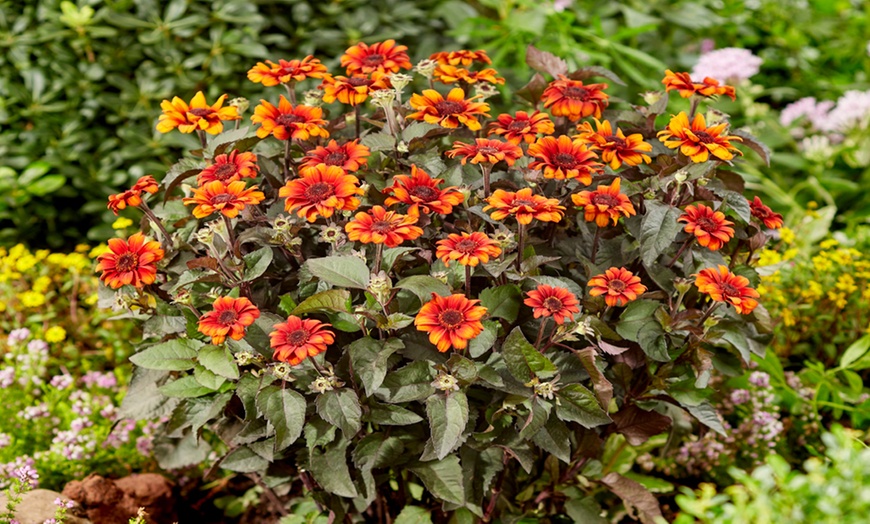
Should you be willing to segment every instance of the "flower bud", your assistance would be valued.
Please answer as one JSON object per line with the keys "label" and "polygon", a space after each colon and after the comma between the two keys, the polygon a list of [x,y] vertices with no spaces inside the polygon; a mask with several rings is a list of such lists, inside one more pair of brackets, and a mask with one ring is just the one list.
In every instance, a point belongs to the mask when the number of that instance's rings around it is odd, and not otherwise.
{"label": "flower bud", "polygon": [[419,74],[429,79],[431,79],[438,65],[436,61],[431,59],[424,59],[419,62],[415,65],[414,70]]}
{"label": "flower bud", "polygon": [[318,376],[310,385],[311,391],[320,394],[330,391],[334,390],[334,388],[328,377]]}
{"label": "flower bud", "polygon": [[507,251],[516,245],[515,236],[513,232],[505,228],[501,228],[492,235],[492,240],[499,244],[503,251]]}
{"label": "flower bud", "polygon": [[454,376],[442,371],[437,375],[435,379],[431,384],[435,388],[442,391],[458,391],[459,389],[458,381]]}
{"label": "flower bud", "polygon": [[545,382],[534,385],[533,387],[535,395],[545,398],[549,400],[552,400],[556,391],[558,391],[558,387],[552,382]]}
{"label": "flower bud", "polygon": [[445,284],[448,284],[449,280],[448,278],[449,276],[448,272],[444,271],[436,271],[431,273],[431,276]]}
{"label": "flower bud", "polygon": [[648,91],[650,92],[645,92],[642,96],[645,103],[649,105],[653,105],[662,99],[663,93],[660,91]]}
{"label": "flower bud", "polygon": [[410,75],[399,73],[394,73],[389,75],[389,79],[392,86],[395,88],[396,92],[400,93],[414,78]]}
{"label": "flower bud", "polygon": [[396,147],[397,152],[402,153],[407,153],[409,150],[408,145],[407,143],[403,141],[399,141]]}
{"label": "flower bud", "polygon": [[247,111],[250,106],[249,100],[243,97],[238,97],[230,100],[227,105],[237,108],[237,114],[242,115]]}
{"label": "flower bud", "polygon": [[394,90],[384,89],[371,92],[370,99],[372,104],[385,109],[391,107],[396,98],[396,93]]}
{"label": "flower bud", "polygon": [[191,305],[193,302],[193,298],[189,291],[185,289],[181,289],[175,296],[172,302],[179,305]]}
{"label": "flower bud", "polygon": [[257,358],[252,352],[246,351],[242,351],[235,354],[234,358],[236,362],[239,366],[244,366],[249,365],[257,360]]}
{"label": "flower bud", "polygon": [[314,107],[320,107],[323,103],[323,92],[320,90],[315,89],[311,90],[308,90],[303,93],[303,104],[307,106]]}
{"label": "flower bud", "polygon": [[483,82],[481,83],[477,83],[474,88],[475,96],[480,98],[481,100],[485,100],[499,94],[498,89],[493,85],[489,83]]}
{"label": "flower bud", "polygon": [[281,362],[274,365],[271,369],[271,373],[277,378],[281,380],[288,381],[293,381],[296,379],[292,375],[292,367],[286,363]]}
{"label": "flower bud", "polygon": [[391,280],[385,271],[381,270],[379,273],[371,275],[368,289],[375,297],[379,303],[383,304],[388,300],[392,290],[392,285]]}
{"label": "flower bud", "polygon": [[344,244],[346,238],[343,229],[338,226],[322,226],[320,236],[321,241],[338,246]]}

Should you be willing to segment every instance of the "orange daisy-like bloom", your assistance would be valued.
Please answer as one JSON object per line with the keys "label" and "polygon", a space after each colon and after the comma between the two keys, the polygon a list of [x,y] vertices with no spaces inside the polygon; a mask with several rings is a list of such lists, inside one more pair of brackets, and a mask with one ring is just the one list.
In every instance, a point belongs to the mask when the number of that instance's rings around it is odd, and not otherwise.
{"label": "orange daisy-like bloom", "polygon": [[667,91],[677,90],[682,98],[688,98],[695,94],[699,94],[706,97],[721,95],[725,95],[734,100],[736,99],[735,87],[725,85],[720,85],[718,81],[709,77],[705,77],[702,82],[693,82],[689,74],[685,72],[675,73],[670,70],[666,70],[664,79],[662,81]]}
{"label": "orange daisy-like bloom", "polygon": [[560,325],[573,319],[575,313],[579,313],[579,303],[575,295],[563,288],[543,284],[527,293],[528,297],[524,300],[524,304],[533,308],[534,318],[549,317],[553,317],[554,321]]}
{"label": "orange daisy-like bloom", "polygon": [[571,198],[575,205],[584,209],[584,219],[589,222],[593,221],[600,227],[606,227],[609,221],[616,225],[621,215],[627,217],[637,214],[628,197],[620,192],[620,179],[616,178],[610,186],[599,185],[595,191],[583,191],[578,194],[573,194]]}
{"label": "orange daisy-like bloom", "polygon": [[313,319],[302,319],[296,316],[289,316],[286,322],[279,323],[274,326],[274,330],[270,334],[270,346],[274,350],[273,359],[288,363],[293,366],[297,365],[308,357],[313,357],[325,351],[330,344],[334,343],[334,332],[328,329],[332,326]]}
{"label": "orange daisy-like bloom", "polygon": [[542,98],[545,108],[552,108],[551,111],[554,116],[564,116],[573,121],[590,116],[601,118],[601,113],[609,104],[609,96],[602,91],[607,88],[607,84],[592,84],[584,85],[582,81],[576,80],[571,80],[561,74],[558,79],[550,83],[548,87],[544,90]]}
{"label": "orange daisy-like bloom", "polygon": [[131,284],[139,289],[145,285],[153,283],[156,279],[156,265],[164,256],[164,252],[157,241],[147,241],[140,231],[129,237],[127,241],[117,238],[108,239],[109,251],[100,255],[98,259],[97,271],[102,271],[100,279],[113,289],[117,289],[124,285]]}
{"label": "orange daisy-like bloom", "polygon": [[167,133],[176,128],[183,133],[190,133],[197,130],[201,130],[213,135],[223,132],[223,120],[240,120],[236,107],[232,106],[222,107],[227,95],[221,95],[213,105],[209,106],[206,101],[204,94],[200,91],[193,98],[189,104],[178,97],[174,97],[171,101],[165,100],[160,104],[164,114],[160,114],[157,130],[162,133]]}
{"label": "orange daisy-like bloom", "polygon": [[409,214],[418,215],[421,211],[428,214],[433,212],[444,215],[451,213],[454,207],[462,203],[464,199],[463,194],[454,186],[442,188],[437,187],[445,180],[430,177],[426,172],[412,164],[411,169],[411,175],[396,175],[391,186],[384,189],[383,193],[391,195],[385,201],[386,206],[392,206],[400,203],[409,204]]}
{"label": "orange daisy-like bloom", "polygon": [[505,139],[514,144],[519,144],[523,141],[530,144],[536,141],[538,134],[551,135],[555,130],[554,124],[546,113],[536,111],[530,115],[524,111],[518,111],[514,117],[509,114],[502,114],[497,117],[497,121],[489,124],[489,130],[488,134],[493,134],[502,135]]}
{"label": "orange daisy-like bloom", "polygon": [[749,202],[752,217],[753,216],[765,224],[764,225],[771,229],[777,229],[783,227],[783,217],[781,214],[773,212],[771,208],[765,205],[758,196],[755,196],[753,201]]}
{"label": "orange daisy-like bloom", "polygon": [[722,161],[729,161],[733,159],[734,154],[743,155],[740,151],[731,145],[730,140],[743,141],[739,136],[725,135],[728,123],[724,122],[707,128],[704,116],[698,112],[695,116],[690,126],[686,112],[682,112],[672,117],[666,129],[659,132],[658,136],[664,138],[663,142],[666,147],[673,149],[679,148],[682,154],[686,155],[694,162],[699,163],[706,162],[711,154]]}
{"label": "orange daisy-like bloom", "polygon": [[131,190],[141,192],[139,193],[146,192],[150,194],[154,194],[158,192],[159,188],[159,185],[155,179],[150,175],[145,175],[147,176],[140,177],[131,189]]}
{"label": "orange daisy-like bloom", "polygon": [[419,216],[414,214],[403,215],[393,211],[388,211],[381,206],[375,206],[368,212],[361,212],[356,214],[354,220],[345,225],[349,240],[367,243],[383,244],[389,247],[396,247],[405,241],[416,239],[423,234],[423,229],[415,225]]}
{"label": "orange daisy-like bloom", "polygon": [[260,315],[259,309],[246,298],[219,297],[213,304],[213,310],[202,315],[198,322],[198,331],[207,336],[211,337],[211,343],[215,345],[222,344],[228,336],[234,340],[241,340],[245,334],[246,327],[251,325]]}
{"label": "orange daisy-like bloom", "polygon": [[488,205],[482,209],[486,211],[493,209],[492,218],[496,220],[502,220],[509,216],[514,216],[519,224],[528,225],[533,218],[545,222],[559,222],[563,216],[564,207],[560,205],[558,199],[549,199],[543,196],[533,194],[531,188],[523,188],[516,192],[509,192],[498,189],[486,200]]}
{"label": "orange daisy-like bloom", "polygon": [[579,140],[573,140],[565,134],[557,138],[553,137],[543,137],[528,147],[528,155],[539,159],[530,163],[529,169],[541,169],[545,178],[559,180],[576,179],[585,185],[590,185],[592,181],[592,175],[602,172],[602,164],[596,162],[598,155]]}
{"label": "orange daisy-like bloom", "polygon": [[256,155],[251,152],[241,152],[234,150],[227,154],[223,154],[217,155],[214,159],[214,163],[201,171],[198,176],[197,181],[200,186],[212,181],[219,181],[226,184],[246,178],[255,178],[259,173],[259,168]]}
{"label": "orange daisy-like bloom", "polygon": [[247,78],[253,82],[262,84],[267,87],[301,81],[307,78],[322,78],[327,75],[327,68],[316,58],[310,55],[301,60],[286,60],[280,59],[277,64],[269,60],[258,63],[247,72]]}
{"label": "orange daisy-like bloom", "polygon": [[708,294],[714,301],[723,302],[733,305],[739,314],[750,314],[758,304],[759,293],[749,286],[749,280],[742,276],[731,273],[727,267],[719,264],[718,269],[714,268],[702,269],[695,277],[695,284],[701,293]]}
{"label": "orange daisy-like bloom", "polygon": [[483,69],[479,71],[471,71],[467,69],[446,64],[439,64],[433,72],[433,77],[440,82],[446,84],[456,83],[462,81],[471,84],[479,82],[488,82],[494,84],[505,84],[505,79],[498,76],[497,70],[490,68]]}
{"label": "orange daisy-like bloom", "polygon": [[119,211],[124,209],[128,206],[133,207],[139,207],[142,203],[141,195],[144,191],[152,195],[159,190],[159,186],[155,179],[149,175],[139,178],[132,188],[121,193],[109,196],[107,208],[111,210],[116,216]]}
{"label": "orange daisy-like bloom", "polygon": [[448,94],[446,100],[441,94],[434,90],[424,90],[422,94],[413,94],[410,100],[410,104],[417,112],[410,114],[407,118],[424,121],[433,124],[437,124],[447,128],[455,128],[465,124],[470,130],[476,131],[482,128],[475,115],[488,116],[489,104],[473,102],[473,98],[466,101],[464,91],[460,88],[454,88]]}
{"label": "orange daisy-like bloom", "polygon": [[349,77],[341,76],[329,76],[325,77],[320,87],[324,91],[323,98],[324,103],[331,103],[336,101],[353,106],[361,105],[374,91],[391,88],[389,77],[382,73],[374,72],[370,76],[358,75]]}
{"label": "orange daisy-like bloom", "polygon": [[647,290],[646,286],[641,284],[641,279],[624,268],[618,268],[612,267],[603,274],[598,275],[589,280],[587,285],[591,288],[589,292],[592,297],[605,295],[605,303],[609,306],[623,306],[632,301]]}
{"label": "orange daisy-like bloom", "polygon": [[434,60],[440,64],[446,64],[454,66],[469,66],[474,62],[478,62],[486,64],[492,64],[491,60],[484,50],[473,51],[467,50],[457,50],[459,51],[438,52],[431,55],[430,59]]}
{"label": "orange daisy-like bloom", "polygon": [[244,181],[235,181],[228,184],[218,181],[213,181],[193,190],[194,196],[183,198],[184,205],[196,204],[192,214],[197,218],[204,218],[218,211],[228,218],[234,218],[248,205],[257,205],[265,198],[264,194],[257,190],[257,186],[246,189]]}
{"label": "orange daisy-like bloom", "polygon": [[610,122],[606,120],[602,122],[596,119],[596,131],[589,122],[584,122],[577,128],[580,132],[575,138],[584,142],[592,149],[600,152],[602,160],[610,165],[613,170],[617,169],[624,163],[630,166],[634,166],[644,163],[651,163],[651,158],[645,153],[652,152],[652,145],[644,141],[642,135],[638,133],[626,137],[621,129],[617,128],[614,135]]}
{"label": "orange daisy-like bloom", "polygon": [[502,142],[498,140],[477,138],[473,144],[456,141],[453,145],[453,148],[445,153],[451,158],[461,156],[461,162],[464,166],[468,160],[473,164],[488,163],[493,165],[503,160],[508,166],[512,166],[516,161],[523,156],[523,150],[518,146],[509,142]]}
{"label": "orange daisy-like bloom", "polygon": [[290,139],[307,140],[312,136],[328,138],[329,134],[323,127],[327,122],[322,119],[322,109],[318,107],[313,107],[302,105],[293,106],[282,94],[280,98],[278,108],[264,100],[257,106],[251,119],[255,123],[261,124],[257,131],[257,136],[264,139],[271,134],[281,141]]}
{"label": "orange daisy-like bloom", "polygon": [[684,229],[687,233],[694,234],[699,244],[713,251],[719,250],[734,237],[734,229],[728,226],[734,225],[732,221],[727,220],[724,214],[700,203],[697,207],[690,205],[686,207],[685,212],[677,221],[687,223]]}
{"label": "orange daisy-like bloom", "polygon": [[332,216],[335,211],[353,211],[359,206],[360,200],[355,196],[362,195],[364,191],[359,186],[359,181],[357,177],[348,174],[342,169],[336,166],[330,166],[323,164],[319,164],[309,170],[301,177],[287,182],[279,191],[279,196],[286,198],[285,210],[290,211],[298,208],[297,215],[305,218],[310,222],[314,222],[318,216],[328,218]]}
{"label": "orange daisy-like bloom", "polygon": [[461,265],[474,267],[481,263],[487,263],[490,257],[498,257],[502,251],[499,245],[482,232],[467,233],[463,232],[459,234],[451,234],[446,238],[437,242],[436,256],[444,262],[445,266],[449,266],[449,261],[458,261]]}
{"label": "orange daisy-like bloom", "polygon": [[370,151],[368,147],[359,143],[359,139],[339,144],[334,140],[330,140],[327,146],[319,146],[309,151],[303,159],[299,169],[302,175],[313,172],[318,165],[339,167],[346,172],[355,172],[366,164]]}
{"label": "orange daisy-like bloom", "polygon": [[383,42],[379,42],[369,46],[364,43],[360,43],[347,49],[345,53],[340,59],[341,66],[346,67],[348,75],[361,74],[368,74],[373,72],[386,73],[395,73],[402,69],[411,69],[412,65],[407,52],[407,46],[396,44],[395,40],[390,39]]}
{"label": "orange daisy-like bloom", "polygon": [[420,331],[429,333],[429,341],[436,346],[439,352],[445,352],[452,347],[458,350],[466,349],[468,341],[478,336],[483,330],[481,319],[488,311],[485,307],[477,305],[480,300],[471,300],[460,294],[455,294],[448,297],[442,297],[432,293],[432,300],[422,306],[414,321],[416,327]]}

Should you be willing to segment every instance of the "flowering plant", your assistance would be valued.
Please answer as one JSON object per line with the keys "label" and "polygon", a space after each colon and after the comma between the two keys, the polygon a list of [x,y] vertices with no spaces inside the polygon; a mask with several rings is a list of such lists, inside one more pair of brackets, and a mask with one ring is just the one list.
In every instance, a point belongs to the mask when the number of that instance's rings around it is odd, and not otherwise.
{"label": "flowering plant", "polygon": [[[642,485],[616,472],[603,473],[599,458],[604,438],[618,432],[634,445],[670,428],[670,410],[683,409],[715,429],[722,429],[705,389],[715,366],[732,369],[737,359],[761,351],[765,316],[759,302],[752,260],[778,222],[763,204],[746,201],[740,176],[729,168],[743,143],[765,154],[751,136],[735,133],[721,117],[707,118],[697,110],[714,95],[706,85],[688,86],[692,110],[667,116],[667,91],[649,105],[612,108],[605,82],[622,82],[613,72],[593,67],[570,72],[562,59],[529,47],[528,62],[538,73],[518,93],[525,101],[518,111],[494,116],[485,98],[496,96],[499,82],[482,51],[438,53],[412,67],[429,85],[407,97],[412,65],[404,46],[388,41],[351,47],[341,59],[343,75],[331,75],[316,58],[256,64],[248,78],[281,91],[253,108],[252,125],[243,124],[246,101],[210,103],[202,96],[165,103],[159,131],[197,132],[203,147],[173,166],[160,182],[148,177],[110,201],[141,209],[146,232],[111,240],[97,267],[106,285],[142,308],[146,329],[126,403],[129,413],[145,418],[170,414],[167,433],[178,445],[168,455],[175,465],[203,460],[212,444],[221,457],[214,466],[252,475],[282,514],[281,494],[308,490],[336,519],[356,511],[387,522],[406,506],[419,506],[444,517],[455,512],[488,520],[498,515],[599,512],[595,495],[613,491],[643,523],[661,516],[656,500]],[[206,426],[220,439],[200,439]]]}

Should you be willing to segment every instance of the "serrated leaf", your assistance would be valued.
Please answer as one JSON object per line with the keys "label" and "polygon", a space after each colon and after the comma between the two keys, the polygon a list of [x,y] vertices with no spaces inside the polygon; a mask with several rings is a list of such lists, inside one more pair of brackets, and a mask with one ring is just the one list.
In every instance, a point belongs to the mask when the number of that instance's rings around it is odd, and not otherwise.
{"label": "serrated leaf", "polygon": [[190,375],[179,378],[173,381],[169,382],[158,388],[160,392],[168,397],[179,398],[194,398],[203,396],[214,392],[214,389],[201,385],[194,376]]}
{"label": "serrated leaf", "polygon": [[220,376],[234,380],[239,380],[239,370],[233,356],[226,347],[209,345],[200,350],[197,356],[198,362],[206,369]]}
{"label": "serrated leaf", "polygon": [[757,153],[769,168],[770,164],[770,160],[772,153],[769,147],[749,132],[741,129],[730,129],[730,134],[740,137],[742,139],[742,143]]}
{"label": "serrated leaf", "polygon": [[426,406],[430,427],[430,440],[439,461],[449,454],[463,442],[463,432],[468,422],[469,409],[466,395],[460,391],[455,391],[447,395],[436,395],[427,399]]}
{"label": "serrated leaf", "polygon": [[427,123],[428,122],[415,122],[406,127],[402,132],[402,140],[407,143],[410,143],[414,139],[423,137],[430,131],[438,129],[442,129],[440,125]]}
{"label": "serrated leaf", "polygon": [[220,376],[207,369],[200,364],[196,364],[193,371],[193,375],[196,381],[201,385],[212,390],[217,390],[226,382],[226,378]]}
{"label": "serrated leaf", "polygon": [[585,427],[590,428],[610,423],[611,419],[601,407],[594,395],[590,390],[579,384],[570,384],[560,388],[556,393],[561,402],[557,406],[556,413],[561,420],[576,422]]}
{"label": "serrated leaf", "polygon": [[616,425],[616,432],[625,436],[628,443],[634,446],[639,446],[643,444],[651,437],[664,432],[671,426],[671,418],[654,411],[646,411],[638,407],[634,404],[629,404],[624,406],[611,416]]}
{"label": "serrated leaf", "polygon": [[204,169],[203,161],[189,158],[184,158],[171,167],[164,178],[161,183],[165,188],[164,200],[166,200],[174,189],[180,185],[186,179],[196,175]]}
{"label": "serrated leaf", "polygon": [[401,426],[416,424],[424,420],[423,418],[414,412],[396,405],[382,404],[371,406],[366,418],[366,420],[375,424]]}
{"label": "serrated leaf", "polygon": [[431,512],[423,508],[415,506],[405,506],[393,522],[396,524],[432,524]]}
{"label": "serrated leaf", "polygon": [[303,396],[295,391],[274,385],[269,385],[262,389],[258,395],[256,402],[259,412],[272,424],[276,432],[276,452],[284,449],[293,444],[300,436],[305,422],[306,402]]}
{"label": "serrated leaf", "polygon": [[392,287],[400,289],[405,289],[411,292],[418,297],[423,305],[432,299],[432,293],[441,296],[449,296],[451,293],[447,285],[431,276],[425,275],[415,275],[402,279]]}
{"label": "serrated leaf", "polygon": [[644,524],[654,524],[663,520],[660,508],[657,499],[643,486],[639,483],[614,472],[610,472],[599,481],[606,486],[626,503],[627,506],[636,508],[639,513],[640,521]]}
{"label": "serrated leaf", "polygon": [[382,259],[382,269],[388,273],[391,271],[397,259],[406,254],[417,250],[419,248],[405,247],[398,247],[394,248],[390,248],[384,249]]}
{"label": "serrated leaf", "polygon": [[349,291],[341,289],[331,289],[313,295],[291,310],[288,314],[298,316],[321,311],[350,312],[347,306],[350,301],[351,296]]}
{"label": "serrated leaf", "polygon": [[571,73],[568,77],[575,80],[585,80],[586,78],[597,77],[607,78],[617,84],[623,86],[627,85],[616,73],[606,68],[599,66],[585,66]]}
{"label": "serrated leaf", "polygon": [[552,454],[565,463],[570,463],[571,454],[570,449],[570,433],[566,425],[554,415],[551,415],[546,424],[540,428],[538,432],[532,437],[533,442],[539,446],[545,451]]}
{"label": "serrated leaf", "polygon": [[676,221],[682,214],[679,208],[653,201],[646,201],[646,213],[642,219],[640,236],[641,256],[645,265],[652,265],[660,255],[666,251],[672,244],[680,229],[680,224]]}
{"label": "serrated leaf", "polygon": [[331,256],[327,257],[309,259],[305,264],[309,272],[314,276],[328,283],[338,287],[366,289],[369,283],[370,271],[366,263],[356,256]]}
{"label": "serrated leaf", "polygon": [[432,378],[431,364],[426,361],[417,361],[387,375],[381,387],[375,392],[376,396],[389,403],[401,403],[410,401],[426,399],[436,391],[431,384]]}
{"label": "serrated leaf", "polygon": [[348,388],[342,388],[322,393],[316,400],[316,405],[318,413],[323,419],[340,428],[347,439],[351,439],[360,430],[362,412],[359,399],[354,391]]}
{"label": "serrated leaf", "polygon": [[309,462],[310,470],[316,480],[326,491],[342,497],[352,498],[359,495],[352,480],[346,457],[347,440],[341,442],[328,446],[326,451],[321,453],[318,449],[311,450]]}
{"label": "serrated leaf", "polygon": [[493,288],[487,288],[482,291],[479,296],[482,306],[486,307],[489,316],[504,319],[511,323],[515,322],[519,313],[522,301],[522,291],[516,284],[507,284]]}
{"label": "serrated leaf", "polygon": [[367,396],[373,395],[376,390],[381,387],[388,370],[387,362],[390,356],[404,346],[399,339],[390,339],[386,341],[380,341],[367,337],[357,340],[348,346],[348,350],[352,366],[362,382]]}
{"label": "serrated leaf", "polygon": [[178,338],[152,346],[131,356],[129,360],[136,365],[147,369],[173,371],[182,371],[194,368],[194,359],[197,355],[197,351],[205,345],[201,342],[191,339],[184,339]]}
{"label": "serrated leaf", "polygon": [[595,348],[588,347],[574,352],[580,360],[584,368],[590,376],[595,394],[601,407],[606,410],[609,406],[611,400],[613,396],[613,385],[596,365],[597,355]]}
{"label": "serrated leaf", "polygon": [[369,148],[372,152],[381,151],[385,151],[394,149],[396,145],[396,138],[389,134],[381,132],[376,133],[370,133],[362,138],[361,143]]}
{"label": "serrated leaf", "polygon": [[564,60],[546,51],[538,49],[532,45],[527,45],[525,62],[533,69],[540,72],[550,74],[553,78],[557,78],[561,75],[567,75],[567,64]]}
{"label": "serrated leaf", "polygon": [[271,264],[273,259],[273,251],[271,247],[263,247],[244,256],[245,269],[243,282],[253,281],[264,274]]}
{"label": "serrated leaf", "polygon": [[544,379],[554,376],[558,370],[555,366],[547,357],[543,355],[528,342],[518,326],[507,337],[502,346],[501,351],[508,369],[512,376],[524,384],[530,382],[534,376]]}
{"label": "serrated leaf", "polygon": [[681,404],[683,408],[687,410],[691,414],[700,422],[706,426],[712,429],[724,437],[727,435],[717,411],[707,400],[695,406],[691,405]]}
{"label": "serrated leaf", "polygon": [[241,446],[231,451],[221,463],[221,468],[231,471],[242,473],[250,473],[264,471],[270,463],[247,446]]}
{"label": "serrated leaf", "polygon": [[418,476],[428,490],[435,496],[446,501],[461,505],[465,502],[465,493],[463,481],[463,474],[457,455],[449,455],[441,460],[419,463],[408,468]]}
{"label": "serrated leaf", "polygon": [[486,320],[482,322],[484,329],[477,337],[469,341],[468,351],[470,356],[473,358],[477,358],[481,356],[491,349],[497,338],[499,325],[496,321]]}

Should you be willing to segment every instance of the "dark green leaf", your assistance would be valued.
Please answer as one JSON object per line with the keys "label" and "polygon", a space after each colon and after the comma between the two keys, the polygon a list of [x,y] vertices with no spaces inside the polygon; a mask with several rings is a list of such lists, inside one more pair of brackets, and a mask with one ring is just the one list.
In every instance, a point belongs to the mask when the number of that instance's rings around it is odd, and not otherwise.
{"label": "dark green leaf", "polygon": [[556,393],[561,402],[557,405],[556,414],[563,420],[576,422],[587,428],[591,428],[611,422],[610,418],[601,407],[592,392],[580,384],[571,384],[561,387]]}
{"label": "dark green leaf", "polygon": [[425,486],[434,496],[452,503],[462,505],[465,501],[465,496],[462,470],[457,455],[448,455],[442,460],[419,463],[409,468],[414,474],[418,476]]}
{"label": "dark green leaf", "polygon": [[401,403],[410,401],[426,399],[436,391],[431,384],[433,379],[429,361],[417,361],[387,375],[379,389],[375,392],[376,396],[389,403]]}
{"label": "dark green leaf", "polygon": [[393,522],[396,524],[432,524],[431,512],[423,508],[415,506],[405,506]]}
{"label": "dark green leaf", "polygon": [[368,266],[360,258],[353,256],[331,256],[327,257],[310,259],[304,264],[312,275],[334,286],[361,289],[365,289],[368,285],[370,274]]}
{"label": "dark green leaf", "polygon": [[255,251],[244,256],[245,268],[244,277],[243,281],[246,282],[252,281],[263,275],[269,267],[273,259],[273,252],[271,247],[263,247]]}
{"label": "dark green leaf", "polygon": [[198,382],[194,376],[185,376],[165,384],[159,387],[159,391],[168,397],[183,398],[191,398],[200,397],[214,392],[214,388],[204,387]]}
{"label": "dark green leaf", "polygon": [[318,449],[311,449],[309,463],[311,472],[319,484],[328,492],[339,496],[352,498],[359,495],[351,477],[346,458],[347,440],[328,446],[326,451],[321,453]]}
{"label": "dark green leaf", "polygon": [[174,371],[183,371],[194,367],[194,359],[197,355],[197,351],[205,345],[201,342],[190,339],[178,338],[152,346],[131,356],[130,361],[137,365],[147,369]]}
{"label": "dark green leaf", "polygon": [[473,358],[477,358],[481,356],[491,349],[497,338],[499,325],[496,321],[486,320],[482,322],[484,329],[477,337],[469,341],[468,351],[470,356]]}
{"label": "dark green leaf", "polygon": [[395,288],[408,290],[418,297],[422,303],[426,303],[430,301],[433,293],[439,296],[448,296],[451,294],[449,289],[446,284],[428,275],[414,275],[401,280],[394,285]]}
{"label": "dark green leaf", "polygon": [[712,429],[724,437],[727,436],[719,415],[715,408],[707,401],[705,401],[697,405],[690,405],[682,404],[682,407],[695,417],[699,421],[706,426]]}
{"label": "dark green leaf", "polygon": [[316,405],[318,413],[323,419],[340,428],[347,439],[351,439],[361,429],[361,417],[362,413],[359,399],[354,391],[349,387],[323,392],[316,400]]}
{"label": "dark green leaf", "polygon": [[643,263],[651,266],[661,254],[665,252],[672,244],[680,229],[680,224],[676,221],[682,214],[679,208],[654,201],[649,201],[645,203],[647,211],[641,223],[640,244]]}
{"label": "dark green leaf", "polygon": [[268,461],[264,459],[247,446],[241,446],[231,451],[221,463],[221,468],[231,471],[242,473],[251,473],[264,471],[269,465]]}
{"label": "dark green leaf", "polygon": [[571,458],[570,441],[570,433],[566,425],[554,415],[551,415],[547,422],[532,438],[533,442],[539,446],[545,451],[552,454],[565,463],[569,463]]}
{"label": "dark green leaf", "polygon": [[433,445],[436,457],[440,460],[449,454],[463,442],[463,432],[468,421],[469,411],[468,402],[465,394],[460,391],[455,391],[447,395],[438,394],[428,398],[426,404],[427,411],[430,427],[430,441]]}
{"label": "dark green leaf", "polygon": [[259,412],[272,424],[276,432],[276,452],[284,449],[294,443],[300,436],[305,423],[306,401],[300,394],[293,390],[284,388],[274,385],[269,385],[261,390],[256,401]]}
{"label": "dark green leaf", "polygon": [[489,316],[497,318],[502,318],[511,323],[516,321],[522,302],[522,291],[516,284],[507,284],[497,287],[484,289],[479,295],[482,306],[486,307]]}
{"label": "dark green leaf", "polygon": [[348,346],[348,350],[353,368],[362,382],[368,396],[373,395],[376,390],[381,387],[388,370],[388,360],[391,355],[403,347],[403,343],[397,339],[390,339],[386,341],[380,341],[366,337],[357,340]]}
{"label": "dark green leaf", "polygon": [[348,306],[351,296],[349,291],[342,289],[331,289],[313,295],[291,310],[288,314],[298,316],[321,311],[328,311],[349,312]]}
{"label": "dark green leaf", "polygon": [[554,376],[558,370],[550,360],[539,352],[527,340],[518,326],[508,336],[503,343],[501,351],[509,372],[519,381],[524,384],[530,382],[534,376],[544,379]]}
{"label": "dark green leaf", "polygon": [[375,424],[384,425],[393,425],[398,426],[411,425],[423,421],[423,418],[414,412],[396,405],[382,404],[378,404],[370,406],[370,410],[366,416],[366,420]]}
{"label": "dark green leaf", "polygon": [[194,366],[193,375],[197,383],[198,383],[204,387],[213,390],[217,390],[226,382],[226,378],[219,376],[198,363]]}
{"label": "dark green leaf", "polygon": [[199,351],[197,356],[198,362],[205,368],[218,375],[229,379],[236,380],[239,378],[239,370],[233,356],[227,348],[222,346],[206,346]]}

